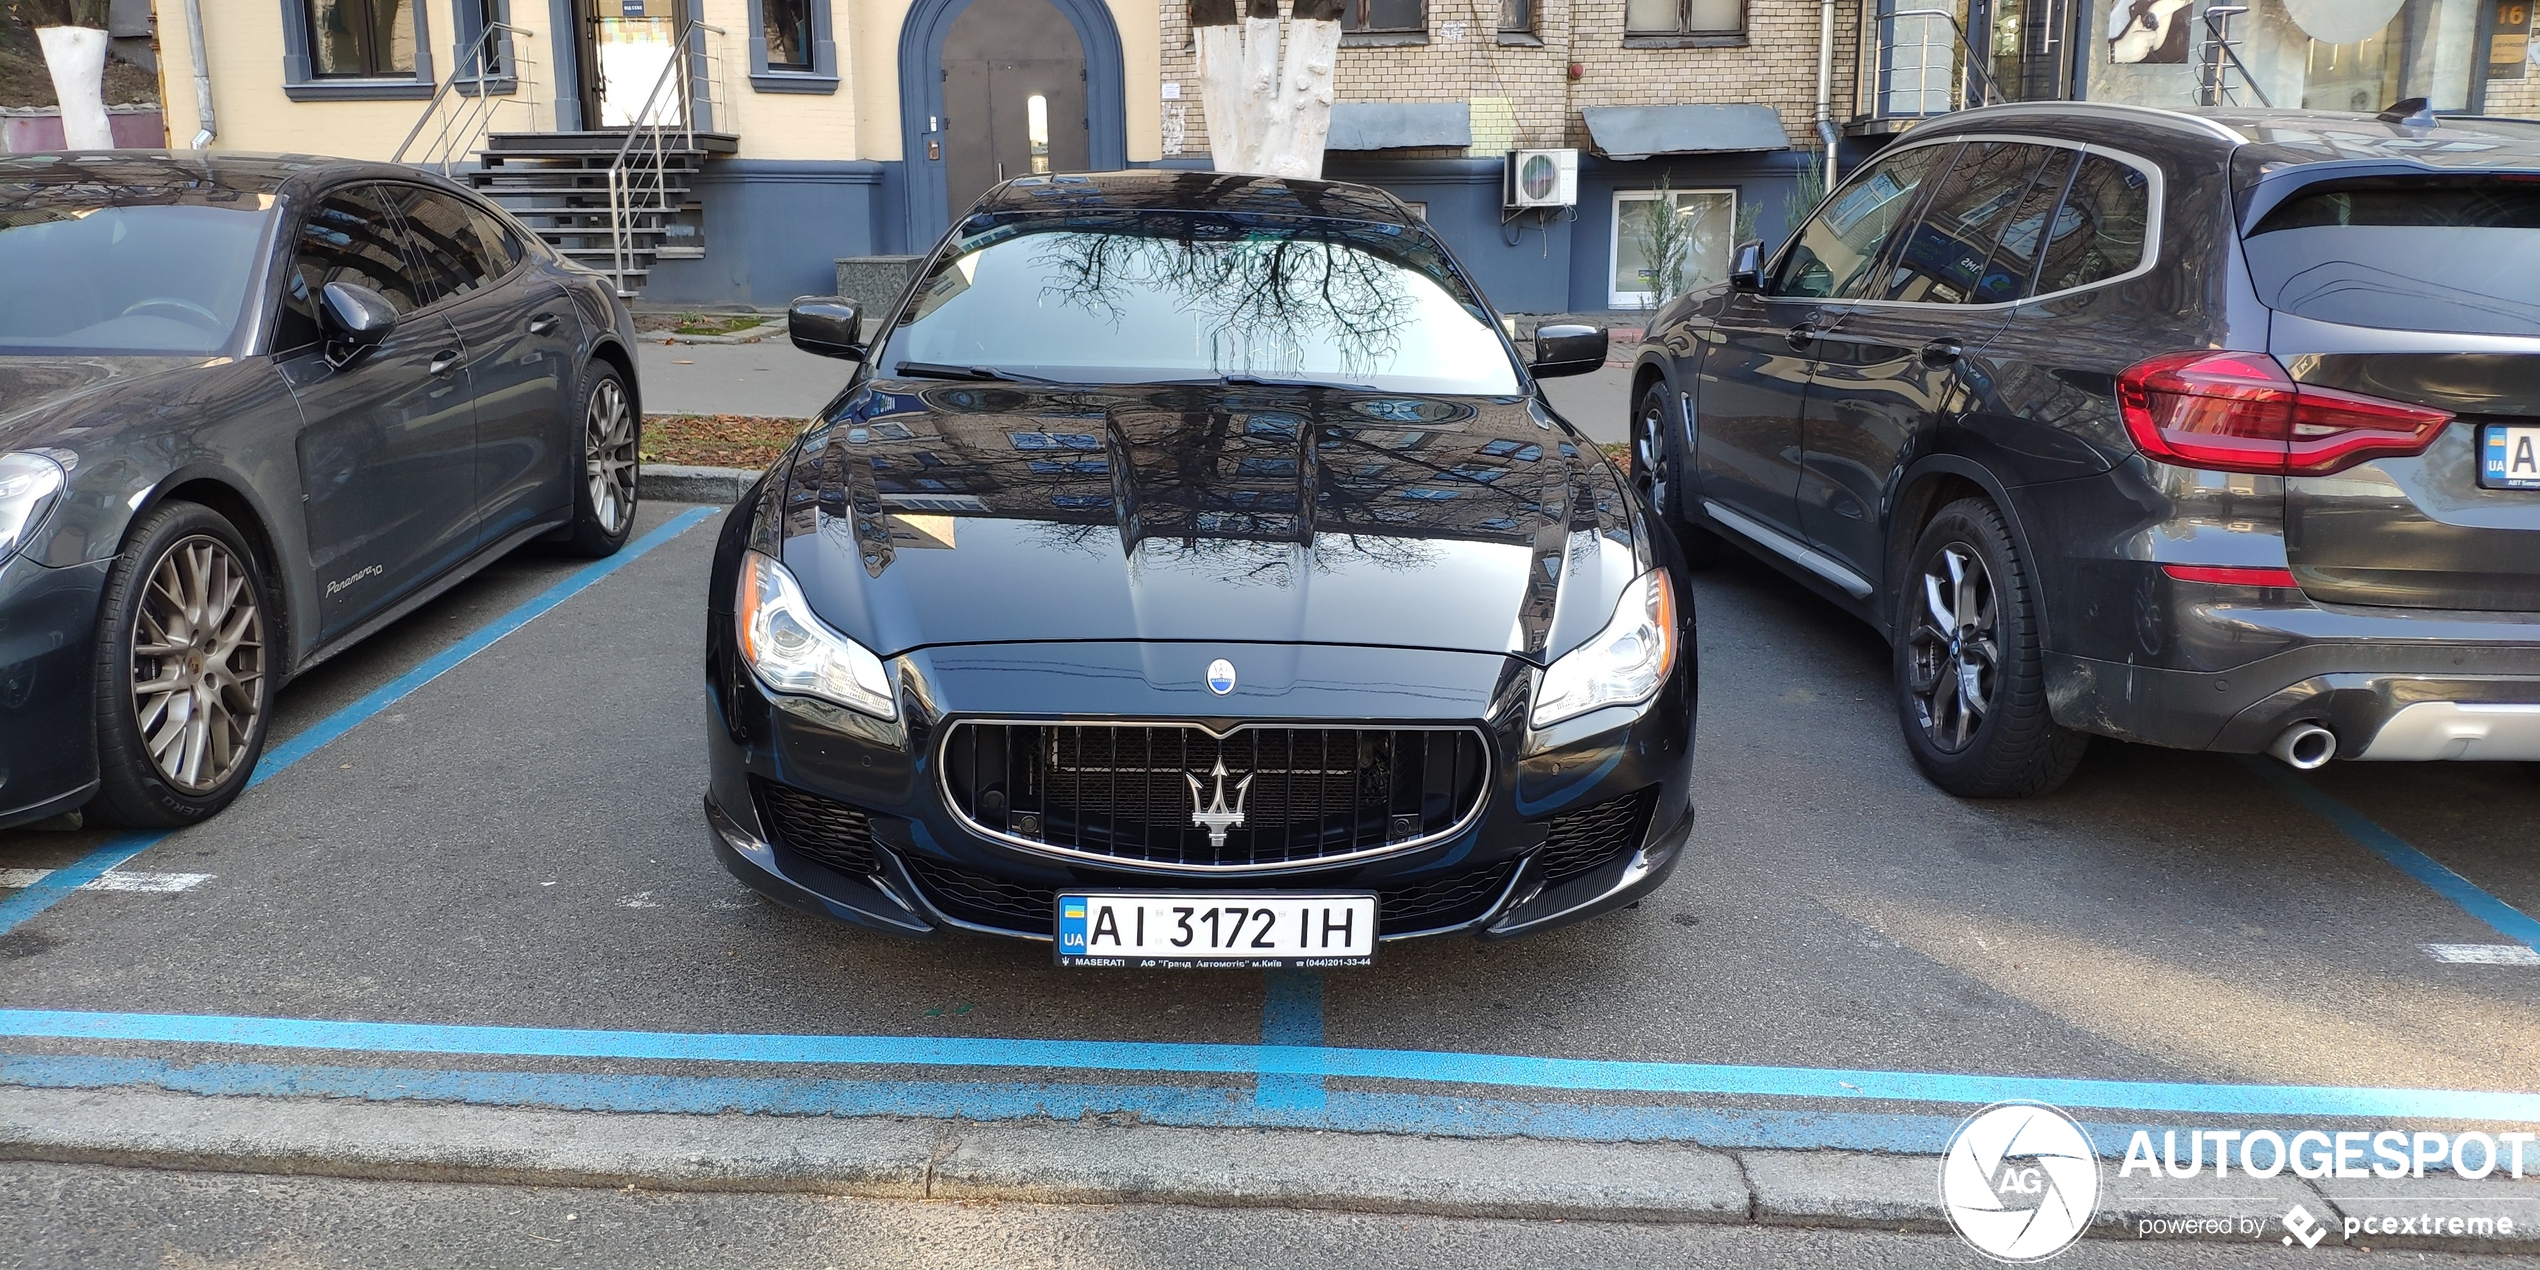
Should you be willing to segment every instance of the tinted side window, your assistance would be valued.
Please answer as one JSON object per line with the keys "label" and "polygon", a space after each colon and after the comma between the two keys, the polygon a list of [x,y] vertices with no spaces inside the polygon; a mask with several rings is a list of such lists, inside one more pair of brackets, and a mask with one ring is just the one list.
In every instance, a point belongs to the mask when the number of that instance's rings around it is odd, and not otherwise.
{"label": "tinted side window", "polygon": [[1857,294],[1870,280],[1888,234],[1913,203],[1928,173],[1953,147],[1936,145],[1917,148],[1878,161],[1846,183],[1845,188],[1802,228],[1770,291],[1777,296],[1830,297]]}
{"label": "tinted side window", "polygon": [[2101,155],[2085,156],[2052,225],[2035,293],[2043,294],[2081,286],[2129,272],[2143,262],[2150,211],[2148,177],[2131,166]]}
{"label": "tinted side window", "polygon": [[[2039,166],[2052,152],[2046,147],[1995,141],[1974,141],[1963,146],[1944,178],[1938,180],[1924,210],[1884,267],[1881,282],[1866,292],[1869,299],[1951,304],[1971,302],[1983,281],[1996,241],[2026,195]],[[2015,291],[2026,274],[2018,281],[1996,286]]]}
{"label": "tinted side window", "polygon": [[315,297],[326,284],[343,280],[379,291],[402,316],[427,303],[402,249],[401,235],[387,203],[376,186],[351,186],[327,196],[305,218],[297,241],[292,268],[286,276],[283,315],[275,345],[277,351],[303,346],[320,338]]}
{"label": "tinted side window", "polygon": [[2024,298],[2033,293],[2031,288],[2048,225],[2052,222],[2075,166],[2076,152],[2054,147],[2028,187],[2027,192],[2008,217],[1983,274],[1979,277],[1972,299],[1975,303],[2000,303]]}
{"label": "tinted side window", "polygon": [[433,294],[437,297],[459,296],[483,287],[509,272],[512,262],[498,239],[489,243],[477,226],[478,210],[450,195],[418,186],[398,185],[387,187],[403,214],[409,238]]}

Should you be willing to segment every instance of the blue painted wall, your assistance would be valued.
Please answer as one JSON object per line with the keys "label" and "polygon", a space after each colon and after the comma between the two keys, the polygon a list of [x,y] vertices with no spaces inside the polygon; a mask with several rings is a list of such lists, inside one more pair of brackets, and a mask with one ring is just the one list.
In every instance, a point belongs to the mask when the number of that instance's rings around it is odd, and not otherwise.
{"label": "blue painted wall", "polygon": [[801,161],[718,159],[709,161],[694,189],[702,210],[705,251],[703,259],[658,261],[644,292],[645,300],[664,303],[782,305],[797,296],[832,292],[837,257],[906,253],[900,164],[874,161]]}

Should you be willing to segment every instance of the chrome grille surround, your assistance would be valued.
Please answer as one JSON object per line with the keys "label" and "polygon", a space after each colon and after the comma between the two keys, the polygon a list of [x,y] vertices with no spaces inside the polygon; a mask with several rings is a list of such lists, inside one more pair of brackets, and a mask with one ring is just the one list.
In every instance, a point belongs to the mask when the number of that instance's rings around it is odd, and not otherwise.
{"label": "chrome grille surround", "polygon": [[[946,807],[966,830],[1034,854],[1073,861],[1200,875],[1272,874],[1310,871],[1415,851],[1461,834],[1478,821],[1489,799],[1494,771],[1491,737],[1479,727],[1459,724],[1356,727],[1300,721],[1248,721],[1220,730],[1189,720],[1063,720],[994,717],[953,720],[937,745],[938,789]],[[1319,749],[1313,759],[1262,769],[1249,760],[1229,777],[1273,775],[1244,793],[1246,824],[1227,830],[1228,842],[1199,848],[1208,831],[1193,823],[1193,811],[1216,805],[1221,787],[1212,769],[1246,739],[1282,746],[1308,735],[1331,741],[1347,736],[1356,760],[1344,767],[1329,749]],[[1393,781],[1406,749],[1416,749],[1424,779],[1443,760],[1444,782],[1422,779],[1410,806],[1352,801],[1353,815],[1338,816],[1326,791],[1337,780],[1361,781],[1378,772]],[[1120,840],[1122,798],[1113,796],[1109,812],[1049,804],[1052,775],[1081,784],[1098,775],[1113,789],[1126,777],[1139,810],[1171,813],[1153,824],[1140,824],[1135,844]],[[1299,849],[1293,820],[1283,823],[1277,851],[1253,850],[1265,822],[1305,802],[1312,803],[1315,841]],[[1042,777],[1030,814],[1012,800],[992,811],[980,799],[1000,784],[1030,785]],[[989,729],[1001,730],[1000,781],[980,782],[978,770]],[[1162,736],[1188,734],[1170,763],[1159,762],[1153,748]],[[1132,734],[1144,734],[1135,762],[1120,761]],[[1312,798],[1298,798],[1297,779],[1309,775],[1317,782]],[[1011,752],[1019,736],[1033,752],[1019,767]],[[1038,837],[1018,824],[1023,814],[1041,815]],[[1367,764],[1365,745],[1379,738],[1379,763]],[[1409,816],[1416,823],[1398,836],[1396,814]],[[1377,830],[1365,823],[1371,811],[1389,823]],[[1332,820],[1350,820],[1345,835]],[[1234,785],[1221,784],[1231,801]]]}

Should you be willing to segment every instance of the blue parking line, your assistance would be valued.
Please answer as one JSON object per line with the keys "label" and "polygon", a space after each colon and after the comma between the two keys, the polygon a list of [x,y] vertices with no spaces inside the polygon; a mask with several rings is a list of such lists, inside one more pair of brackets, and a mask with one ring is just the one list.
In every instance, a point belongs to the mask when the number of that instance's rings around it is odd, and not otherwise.
{"label": "blue parking line", "polygon": [[0,1036],[73,1040],[112,1040],[363,1052],[750,1063],[1121,1071],[1241,1075],[1275,1073],[1481,1086],[1976,1105],[2025,1098],[2066,1107],[2240,1115],[2342,1116],[2540,1122],[2540,1093],[2400,1088],[2213,1084],[1587,1059],[1316,1046],[730,1033],[690,1033],[335,1021],[229,1016],[0,1009]]}
{"label": "blue parking line", "polygon": [[[1265,975],[1262,1038],[1263,1046],[1320,1046],[1324,1043],[1323,986],[1319,970],[1282,970]],[[1321,1111],[1328,1105],[1325,1084],[1320,1075],[1266,1071],[1256,1077],[1255,1102],[1262,1109],[1277,1111]]]}
{"label": "blue parking line", "polygon": [[2529,947],[2540,948],[2540,922],[2460,875],[2354,809],[2324,793],[2294,773],[2267,761],[2243,756],[2241,761],[2260,777],[2370,851],[2507,938]]}
{"label": "blue parking line", "polygon": [[[678,515],[611,556],[581,568],[536,597],[507,612],[411,670],[264,752],[246,787],[252,789],[549,610],[715,513],[715,508],[695,508]],[[77,861],[57,869],[0,903],[0,935],[6,934],[99,877],[130,860],[176,831],[161,830],[119,835]]]}

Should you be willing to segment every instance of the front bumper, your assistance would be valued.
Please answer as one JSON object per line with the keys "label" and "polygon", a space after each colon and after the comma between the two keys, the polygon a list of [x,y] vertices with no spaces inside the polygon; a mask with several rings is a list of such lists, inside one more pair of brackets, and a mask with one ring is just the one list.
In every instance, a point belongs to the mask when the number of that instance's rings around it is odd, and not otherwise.
{"label": "front bumper", "polygon": [[2049,691],[2058,723],[2121,738],[2181,748],[2257,754],[2296,723],[2316,723],[2336,734],[2338,758],[2384,760],[2540,760],[2540,615],[2381,609],[2229,599],[2225,594],[2254,595],[2245,589],[2212,587],[2212,602],[2179,604],[2173,611],[2179,624],[2198,623],[2211,640],[2278,650],[2213,672],[2159,668],[2048,653]]}
{"label": "front bumper", "polygon": [[97,614],[110,560],[53,569],[21,556],[0,563],[0,829],[75,809],[86,801],[96,784],[92,682]]}
{"label": "front bumper", "polygon": [[[1228,646],[1247,665],[1285,664],[1274,714],[1257,702],[1240,717],[1256,722],[1479,723],[1499,750],[1480,816],[1445,839],[1340,866],[1298,865],[1272,871],[1200,875],[1132,864],[1052,858],[969,830],[942,804],[930,744],[946,717],[1008,714],[1079,719],[1220,719],[1230,707],[1197,685],[1160,684],[1146,670],[1150,648],[1124,643],[927,650],[900,660],[906,729],[796,698],[775,696],[717,655],[708,730],[712,776],[705,808],[719,858],[739,878],[781,904],[878,930],[919,937],[950,929],[1037,940],[1052,938],[1055,894],[1063,887],[1099,886],[1181,890],[1377,890],[1384,940],[1464,933],[1491,940],[1540,931],[1626,905],[1663,883],[1691,831],[1692,670],[1683,666],[1648,707],[1599,711],[1532,739],[1505,720],[1523,715],[1523,665],[1495,656],[1363,648]],[[798,849],[767,802],[770,786],[801,791],[861,813],[870,852],[845,869],[834,851]],[[1611,823],[1614,799],[1638,799],[1627,836],[1592,858],[1546,850],[1555,822],[1595,809]],[[1400,716],[1367,718],[1371,700],[1390,701]]]}

